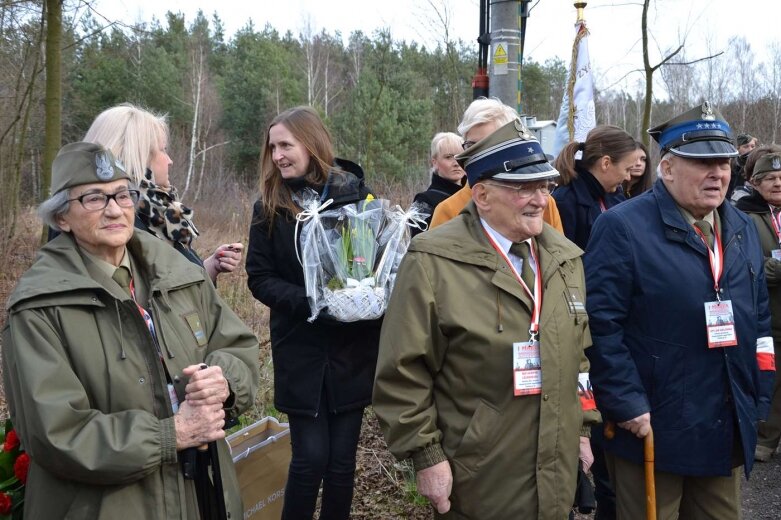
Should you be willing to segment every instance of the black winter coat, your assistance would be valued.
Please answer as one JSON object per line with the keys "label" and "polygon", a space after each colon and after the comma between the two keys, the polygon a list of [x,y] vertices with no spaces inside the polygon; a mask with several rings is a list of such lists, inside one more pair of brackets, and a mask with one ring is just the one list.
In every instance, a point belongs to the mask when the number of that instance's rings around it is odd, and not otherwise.
{"label": "black winter coat", "polygon": [[623,192],[607,193],[597,179],[587,170],[577,167],[577,176],[569,184],[556,188],[552,195],[556,201],[566,237],[585,251],[594,222],[603,212],[601,201],[604,205],[604,209],[608,209],[626,200]]}
{"label": "black winter coat", "polygon": [[747,160],[748,154],[736,157],[731,163],[731,175],[727,190],[726,199],[730,200],[734,192],[738,187],[743,185],[746,180],[745,177],[745,165]]}
{"label": "black winter coat", "polygon": [[[322,316],[310,323],[306,320],[310,315],[302,267],[297,260],[295,238],[295,218],[287,212],[278,212],[269,233],[269,221],[264,217],[261,201],[254,204],[246,263],[249,288],[254,297],[270,308],[270,327],[274,374],[274,405],[278,410],[290,414],[315,416],[325,390],[331,413],[336,413],[364,407],[370,403],[377,357],[381,320],[342,323]],[[331,174],[325,186],[309,186],[322,194],[322,199],[333,198],[335,206],[364,199],[370,192],[363,182],[363,171],[352,162],[336,159],[337,165],[348,173],[349,182],[333,182],[345,176]]]}
{"label": "black winter coat", "polygon": [[[201,267],[204,267],[203,261],[194,249],[179,242],[168,242],[189,261]],[[136,229],[142,230],[151,234],[148,226],[136,215],[134,225]]]}
{"label": "black winter coat", "polygon": [[[453,195],[462,188],[462,185],[447,180],[438,175],[435,171],[432,176],[430,185],[426,190],[415,195],[413,201],[426,206],[422,209],[428,214],[426,218],[426,224],[430,225],[434,210],[439,203]],[[414,236],[424,231],[413,227],[410,234]]]}

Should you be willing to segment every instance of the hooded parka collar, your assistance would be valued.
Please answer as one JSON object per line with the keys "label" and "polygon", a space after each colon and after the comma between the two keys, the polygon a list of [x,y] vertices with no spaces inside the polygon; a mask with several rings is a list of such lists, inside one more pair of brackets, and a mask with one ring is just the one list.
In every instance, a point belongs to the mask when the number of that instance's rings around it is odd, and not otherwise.
{"label": "hooded parka collar", "polygon": [[[7,302],[7,309],[20,310],[24,308],[72,304],[84,298],[84,303],[92,305],[97,304],[92,295],[96,292],[104,292],[119,300],[127,299],[125,293],[105,287],[91,277],[79,252],[74,237],[69,233],[63,233],[42,247],[34,264],[20,279],[15,290]],[[150,294],[154,291],[166,292],[175,288],[182,287],[203,281],[204,277],[203,271],[194,264],[184,266],[180,263],[173,264],[168,250],[170,246],[159,239],[135,231],[127,246],[136,266],[142,271],[149,284]]]}

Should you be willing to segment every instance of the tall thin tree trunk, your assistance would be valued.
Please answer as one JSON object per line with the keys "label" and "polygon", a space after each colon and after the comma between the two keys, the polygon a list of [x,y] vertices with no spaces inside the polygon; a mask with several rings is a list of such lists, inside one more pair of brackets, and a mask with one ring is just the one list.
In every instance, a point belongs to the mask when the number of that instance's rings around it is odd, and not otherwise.
{"label": "tall thin tree trunk", "polygon": [[[51,167],[54,159],[61,145],[62,137],[61,119],[62,111],[62,89],[61,85],[62,49],[62,0],[46,0],[45,4],[46,14],[46,61],[45,65],[46,71],[45,120],[44,150],[41,181],[45,192],[51,184]],[[44,225],[41,236],[41,243],[45,242],[47,235],[47,230]]]}
{"label": "tall thin tree trunk", "polygon": [[[643,5],[641,24],[642,38],[643,59],[645,75],[645,94],[642,124],[642,130],[650,128],[650,124],[653,95],[653,74],[654,70],[650,65],[648,45],[648,30],[647,17],[650,0],[644,0]],[[644,145],[648,147],[650,143],[650,136],[646,131],[641,131],[641,138]]]}
{"label": "tall thin tree trunk", "polygon": [[204,175],[206,162],[206,156],[204,153],[201,161],[196,189],[195,195],[193,200],[196,201],[199,199],[201,192]]}
{"label": "tall thin tree trunk", "polygon": [[203,77],[203,49],[200,45],[197,52],[198,56],[198,62],[194,70],[195,76],[195,83],[193,93],[193,116],[191,132],[191,139],[189,151],[189,158],[185,186],[181,197],[184,199],[189,189],[192,176],[195,167],[196,153],[196,146],[198,141],[199,129],[198,127],[201,98],[201,92]]}

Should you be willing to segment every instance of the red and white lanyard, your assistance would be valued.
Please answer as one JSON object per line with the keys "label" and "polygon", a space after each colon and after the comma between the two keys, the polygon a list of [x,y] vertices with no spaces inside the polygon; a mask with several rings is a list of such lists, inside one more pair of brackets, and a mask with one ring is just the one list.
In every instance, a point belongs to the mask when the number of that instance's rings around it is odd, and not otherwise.
{"label": "red and white lanyard", "polygon": [[717,300],[721,302],[720,295],[719,284],[723,271],[723,252],[720,234],[714,222],[714,248],[711,249],[704,235],[700,229],[694,226],[695,231],[698,234],[708,250],[712,274],[714,281],[714,288]]}
{"label": "red and white lanyard", "polygon": [[134,280],[131,278],[129,285],[129,289],[133,300],[138,310],[150,332],[153,338],[155,344],[157,348],[159,354],[161,354],[160,347],[158,343],[155,326],[152,318],[148,311],[145,309],[137,302],[136,297],[134,285]]}
{"label": "red and white lanyard", "polygon": [[781,244],[781,212],[780,210],[776,216],[773,206],[769,206],[770,208],[770,217],[772,225],[777,237],[778,243]]}
{"label": "red and white lanyard", "polygon": [[536,341],[539,333],[539,326],[542,298],[542,277],[539,272],[540,268],[534,245],[530,240],[530,255],[538,271],[535,275],[534,287],[532,292],[523,280],[515,267],[510,260],[507,254],[499,245],[489,231],[484,228],[487,237],[492,246],[505,261],[516,279],[521,285],[533,302],[533,310],[531,318],[529,333],[531,341]]}
{"label": "red and white lanyard", "polygon": [[599,202],[600,207],[601,209],[601,213],[604,213],[608,209],[605,204],[604,199],[600,197]]}

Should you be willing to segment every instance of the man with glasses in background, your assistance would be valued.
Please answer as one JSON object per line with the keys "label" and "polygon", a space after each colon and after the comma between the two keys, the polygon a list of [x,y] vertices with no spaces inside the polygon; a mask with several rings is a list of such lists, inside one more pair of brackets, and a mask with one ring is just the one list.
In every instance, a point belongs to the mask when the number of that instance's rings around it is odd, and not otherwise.
{"label": "man with glasses in background", "polygon": [[[518,118],[518,112],[513,108],[504,104],[497,98],[487,98],[481,97],[473,101],[467,108],[458,127],[458,131],[464,138],[463,147],[465,151],[476,143],[488,136],[507,123]],[[459,214],[471,199],[471,187],[468,183],[458,191],[437,205],[431,218],[429,229],[432,229],[450,220]],[[543,220],[554,228],[563,233],[563,225],[554,199],[549,194],[547,204],[543,210]]]}
{"label": "man with glasses in background", "polygon": [[[590,459],[589,444],[580,442],[585,409],[591,420],[598,418],[590,394],[584,349],[591,343],[585,311],[582,251],[543,221],[543,213],[558,173],[549,163],[538,142],[520,121],[514,119],[458,156],[472,189],[467,208],[450,222],[415,238],[402,262],[383,325],[373,403],[391,452],[399,459],[411,458],[417,472],[417,491],[429,499],[440,515],[451,510],[454,517],[475,519],[566,518],[573,504],[580,447],[583,459]],[[587,390],[579,399],[579,386]]]}

